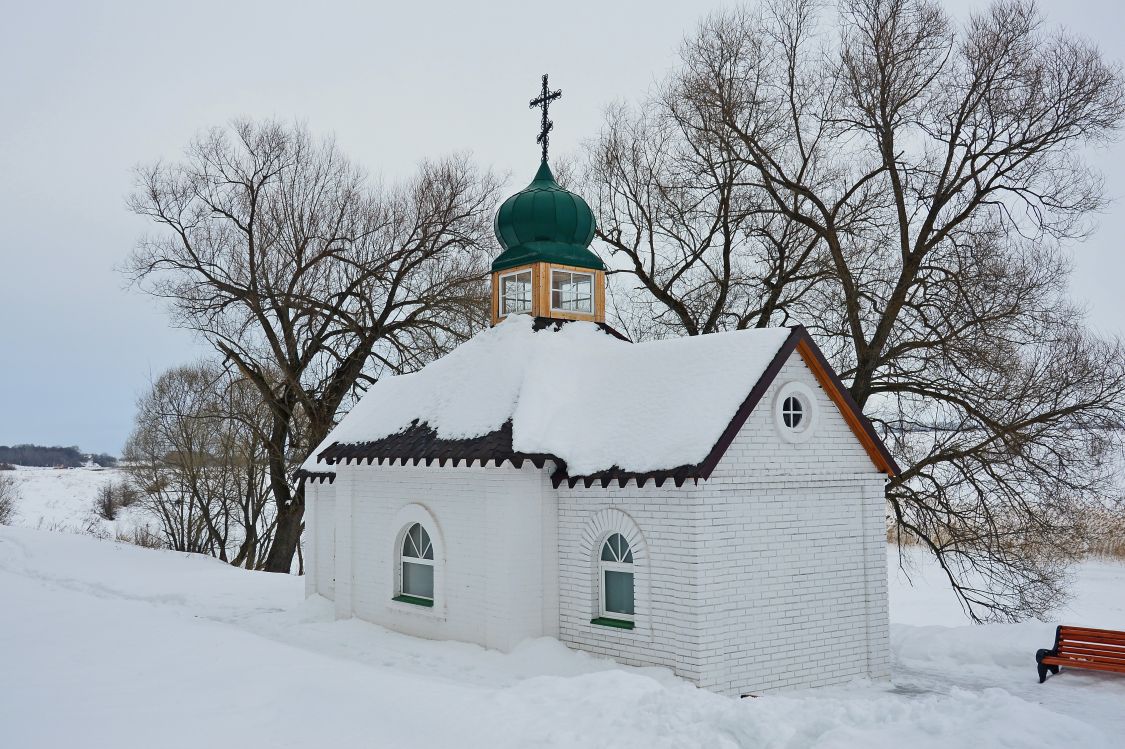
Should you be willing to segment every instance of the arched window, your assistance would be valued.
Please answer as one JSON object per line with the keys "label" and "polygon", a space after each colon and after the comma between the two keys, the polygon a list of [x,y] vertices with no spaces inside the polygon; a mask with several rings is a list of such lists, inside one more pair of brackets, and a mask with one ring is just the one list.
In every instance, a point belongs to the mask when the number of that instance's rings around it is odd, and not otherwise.
{"label": "arched window", "polygon": [[413,523],[403,537],[400,557],[399,594],[395,599],[410,603],[432,606],[434,599],[434,553],[429,534],[420,523]]}
{"label": "arched window", "polygon": [[601,549],[599,562],[600,604],[600,618],[629,622],[634,622],[634,578],[633,555],[628,543],[622,534],[614,533],[607,538]]}

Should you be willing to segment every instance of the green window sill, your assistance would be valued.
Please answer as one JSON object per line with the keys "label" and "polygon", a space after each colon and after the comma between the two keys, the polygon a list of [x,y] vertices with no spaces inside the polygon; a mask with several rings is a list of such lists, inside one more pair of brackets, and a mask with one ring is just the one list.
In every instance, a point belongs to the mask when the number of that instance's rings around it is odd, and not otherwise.
{"label": "green window sill", "polygon": [[610,618],[604,617],[599,617],[591,620],[591,623],[595,625],[629,630],[634,629],[634,622]]}
{"label": "green window sill", "polygon": [[433,607],[433,600],[407,595],[401,595],[393,597],[393,601],[426,607]]}

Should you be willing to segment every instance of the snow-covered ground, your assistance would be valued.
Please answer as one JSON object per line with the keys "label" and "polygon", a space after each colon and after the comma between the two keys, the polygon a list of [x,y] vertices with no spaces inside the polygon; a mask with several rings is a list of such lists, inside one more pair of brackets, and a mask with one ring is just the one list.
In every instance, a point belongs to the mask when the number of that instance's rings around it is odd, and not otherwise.
{"label": "snow-covered ground", "polygon": [[[35,528],[40,513],[65,525],[65,502],[27,498],[17,527],[0,527],[0,747],[194,747],[202,745],[257,747],[507,746],[720,747],[903,747],[997,746],[1122,747],[1125,734],[1125,676],[1071,671],[1037,684],[1033,653],[1053,640],[1053,624],[968,626],[934,568],[915,558],[912,588],[892,565],[893,679],[738,700],[706,693],[660,669],[630,669],[568,649],[553,640],[529,641],[508,655],[464,644],[418,640],[354,620],[334,622],[329,602],[305,599],[300,578],[242,571],[207,558],[159,551]],[[1076,597],[1059,620],[1125,630],[1125,565],[1090,561],[1076,570]]]}
{"label": "snow-covered ground", "polygon": [[122,471],[92,467],[61,469],[17,466],[14,471],[3,473],[15,478],[21,494],[12,525],[71,533],[86,533],[106,538],[115,538],[118,532],[126,534],[140,521],[138,508],[132,507],[121,510],[114,522],[98,517],[92,509],[99,489],[104,485],[122,479]]}

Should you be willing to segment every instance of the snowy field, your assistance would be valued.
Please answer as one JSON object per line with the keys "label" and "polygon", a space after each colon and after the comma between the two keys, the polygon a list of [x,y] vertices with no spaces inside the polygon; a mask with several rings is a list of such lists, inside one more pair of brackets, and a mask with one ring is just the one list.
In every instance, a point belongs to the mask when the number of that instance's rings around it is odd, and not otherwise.
{"label": "snowy field", "polygon": [[139,520],[136,507],[121,509],[115,521],[105,520],[94,513],[93,506],[98,490],[104,485],[123,478],[119,470],[92,467],[73,469],[59,469],[16,466],[16,470],[2,474],[15,477],[20,488],[21,498],[16,507],[16,516],[12,524],[17,526],[70,533],[84,533],[105,538],[115,538],[118,533],[128,534]]}
{"label": "snowy field", "polygon": [[[16,527],[0,527],[0,747],[377,747],[390,746],[715,747],[1125,747],[1125,676],[1071,671],[1037,684],[1033,653],[1053,640],[1053,624],[968,626],[933,567],[917,557],[910,587],[891,557],[893,677],[890,681],[735,700],[704,692],[660,669],[627,669],[544,640],[527,642],[509,655],[467,645],[414,639],[357,620],[334,622],[327,600],[304,600],[300,578],[241,571],[207,558],[152,550],[61,531],[81,526],[96,486],[113,473],[83,471],[19,471],[25,495]],[[1091,561],[1076,569],[1075,600],[1053,618],[1070,623],[1125,629],[1125,565]]]}

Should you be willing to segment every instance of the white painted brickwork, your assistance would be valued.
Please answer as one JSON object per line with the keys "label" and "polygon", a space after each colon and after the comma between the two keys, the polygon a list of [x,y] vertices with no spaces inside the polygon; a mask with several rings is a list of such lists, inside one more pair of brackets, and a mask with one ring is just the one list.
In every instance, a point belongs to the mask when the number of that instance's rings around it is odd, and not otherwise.
{"label": "white painted brickwork", "polygon": [[[670,480],[661,486],[551,488],[547,469],[502,467],[338,466],[335,485],[317,485],[312,494],[310,562],[317,592],[327,595],[334,575],[337,615],[360,617],[406,633],[431,638],[464,640],[506,650],[527,637],[551,635],[574,647],[637,665],[663,665],[711,690],[733,694],[838,683],[859,676],[886,677],[889,668],[883,479],[813,375],[794,353],[707,482],[676,488]],[[634,554],[636,626],[630,631],[591,624],[598,613],[597,561],[602,542],[614,531],[626,535]],[[435,606],[431,609],[391,601],[396,589],[395,551],[399,532],[414,520],[425,523],[436,548]],[[803,443],[780,440],[774,409],[779,392],[791,381],[803,382],[817,400],[815,432]]]}
{"label": "white painted brickwork", "polygon": [[[700,611],[696,601],[699,595],[699,537],[703,530],[702,507],[704,487],[689,486],[678,489],[669,481],[660,489],[650,482],[642,490],[635,485],[605,488],[559,487],[559,510],[560,639],[571,646],[612,657],[631,665],[663,665],[674,669],[679,675],[698,681],[703,673],[699,647]],[[597,560],[603,541],[615,531],[632,538],[631,525],[639,529],[643,539],[643,549],[633,542],[634,558],[636,627],[631,631],[593,624],[591,620],[598,616]]]}
{"label": "white painted brickwork", "polygon": [[335,566],[334,558],[335,514],[335,502],[334,485],[320,482],[308,482],[306,486],[306,504],[311,499],[311,527],[306,528],[307,537],[315,538],[315,544],[308,554],[306,574],[310,579],[315,580],[316,592],[329,599],[334,599],[334,588]]}
{"label": "white painted brickwork", "polygon": [[[556,509],[553,490],[544,473],[528,465],[518,470],[510,467],[362,466],[338,466],[336,486],[351,497],[351,538],[345,540],[338,524],[336,542],[339,555],[348,555],[350,572],[344,576],[337,561],[337,615],[354,615],[392,629],[429,638],[463,640],[506,651],[525,638],[557,633],[557,581],[554,568]],[[401,532],[412,522],[424,523],[435,549],[435,605],[431,608],[393,601],[397,584],[396,552]],[[343,579],[351,582],[348,606],[339,606]]]}
{"label": "white painted brickwork", "polygon": [[315,557],[325,555],[325,544],[316,537],[317,530],[316,517],[319,511],[316,499],[316,490],[311,481],[305,486],[305,498],[304,531],[302,541],[302,553],[310,558],[305,562],[304,573],[304,584],[306,597],[317,594],[322,586],[319,576],[319,566]]}
{"label": "white painted brickwork", "polygon": [[[571,646],[612,656],[626,663],[664,665],[712,690],[740,695],[787,687],[828,685],[860,676],[884,677],[889,669],[883,480],[852,431],[796,353],[782,370],[708,481],[676,489],[673,484],[600,488],[560,487],[560,637]],[[608,507],[632,518],[646,539],[649,559],[637,567],[637,628],[629,632],[590,624],[596,610],[596,565],[589,554],[592,517]],[[780,440],[773,408],[779,392],[790,381],[803,382],[817,398],[815,433],[801,444]],[[641,578],[647,578],[648,596],[642,594]],[[616,528],[598,528],[602,539]]]}
{"label": "white painted brickwork", "polygon": [[[886,568],[884,480],[809,369],[795,354],[783,369],[709,480],[707,519],[730,544],[707,545],[701,565],[709,582],[699,602],[713,614],[706,618],[701,647],[706,666],[701,685],[719,691],[744,694],[769,689],[838,683],[859,676],[883,677],[890,674]],[[799,445],[778,440],[773,412],[779,391],[790,381],[802,382],[816,394],[818,419],[812,439]]]}
{"label": "white painted brickwork", "polygon": [[[712,485],[731,480],[742,481],[764,480],[765,476],[793,476],[799,484],[806,476],[865,474],[881,476],[833,402],[820,387],[815,377],[798,354],[794,352],[743,427],[707,483]],[[812,438],[802,443],[793,443],[780,439],[775,417],[779,393],[789,381],[802,383],[817,396],[817,422]]]}

